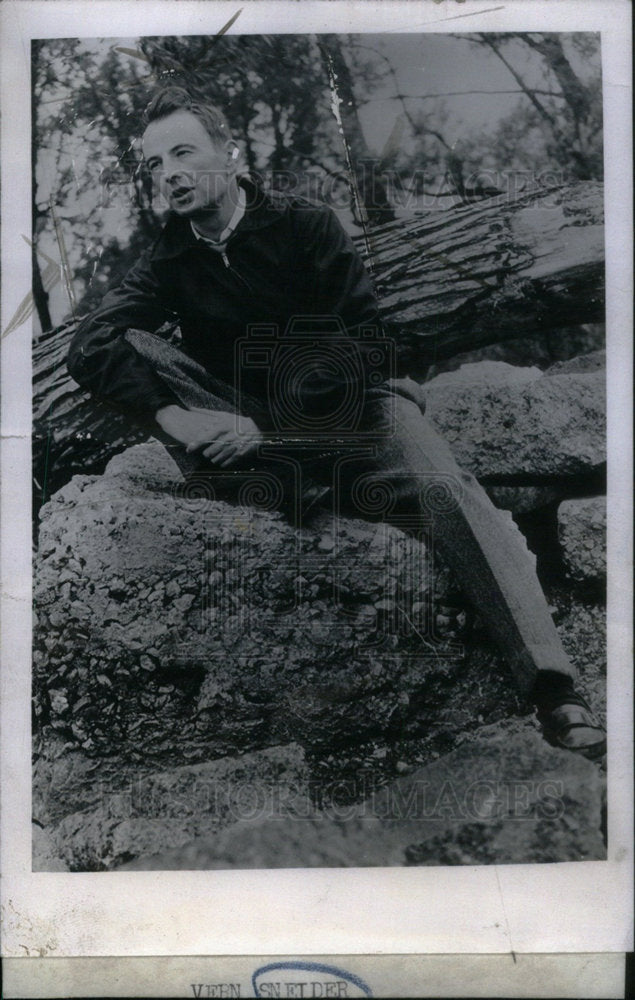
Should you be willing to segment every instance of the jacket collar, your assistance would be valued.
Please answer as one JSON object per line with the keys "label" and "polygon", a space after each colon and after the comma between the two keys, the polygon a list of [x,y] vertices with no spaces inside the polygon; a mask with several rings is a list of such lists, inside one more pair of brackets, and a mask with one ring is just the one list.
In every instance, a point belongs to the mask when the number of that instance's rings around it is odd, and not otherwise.
{"label": "jacket collar", "polygon": [[[244,175],[239,178],[239,182],[246,192],[247,198],[245,212],[232,236],[242,233],[266,227],[278,220],[286,211],[286,202],[278,196],[270,196],[250,175]],[[152,249],[151,256],[152,261],[174,258],[192,247],[200,247],[201,241],[197,239],[188,220],[171,214]]]}

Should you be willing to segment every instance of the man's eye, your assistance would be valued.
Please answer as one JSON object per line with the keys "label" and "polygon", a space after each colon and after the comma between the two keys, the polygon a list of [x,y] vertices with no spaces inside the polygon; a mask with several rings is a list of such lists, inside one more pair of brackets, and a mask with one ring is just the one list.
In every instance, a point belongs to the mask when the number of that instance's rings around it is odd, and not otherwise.
{"label": "man's eye", "polygon": [[158,161],[153,161],[147,165],[150,172],[155,172],[159,166],[159,165]]}
{"label": "man's eye", "polygon": [[177,151],[176,155],[180,158],[189,155],[190,151],[191,150],[187,150],[184,149]]}

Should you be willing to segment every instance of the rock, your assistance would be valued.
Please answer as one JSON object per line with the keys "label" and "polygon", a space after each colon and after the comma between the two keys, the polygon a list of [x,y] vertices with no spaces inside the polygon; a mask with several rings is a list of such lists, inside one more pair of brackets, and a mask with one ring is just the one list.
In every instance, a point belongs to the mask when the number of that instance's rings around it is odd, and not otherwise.
{"label": "rock", "polygon": [[198,839],[182,847],[153,856],[144,856],[120,865],[118,870],[191,870],[273,868],[396,866],[404,863],[403,847],[390,831],[383,828],[380,820],[371,817],[358,821],[349,819],[338,821],[322,815],[310,815],[290,819],[285,822],[252,823],[246,822],[233,826],[218,837]]}
{"label": "rock", "polygon": [[604,859],[606,851],[601,832],[604,783],[599,768],[582,757],[549,747],[535,730],[518,721],[483,728],[476,737],[441,759],[399,779],[360,804],[343,807],[332,803],[328,809],[294,817],[236,823],[214,838],[204,838],[154,858],[144,857],[121,866],[128,869],[229,868],[273,867],[438,865],[545,862]]}
{"label": "rock", "polygon": [[[503,365],[498,370],[501,375],[507,370],[508,378],[495,383],[462,377],[461,372],[445,373],[425,384],[427,415],[440,433],[447,439],[460,465],[480,478],[508,477],[513,481],[505,485],[536,485],[535,478],[563,478],[601,472],[606,460],[605,423],[605,377],[602,371],[556,374],[538,377],[519,374],[526,370]],[[466,368],[478,368],[502,363],[482,362]]]}
{"label": "rock", "polygon": [[444,386],[448,386],[451,391],[461,386],[475,386],[479,385],[488,389],[497,386],[522,385],[530,383],[542,377],[543,373],[538,367],[513,365],[500,361],[490,360],[462,364],[457,370],[440,374],[425,384],[425,390],[431,389],[435,392]]}
{"label": "rock", "polygon": [[563,559],[569,576],[576,581],[606,579],[606,497],[600,497],[565,500],[558,508],[558,536],[562,550]]}
{"label": "rock", "polygon": [[555,607],[554,617],[567,654],[576,667],[578,676],[576,686],[599,717],[605,716],[606,708],[607,619],[606,606],[591,595],[580,597],[563,588],[549,590],[549,597]]}
{"label": "rock", "polygon": [[[473,719],[482,691],[504,711],[516,702],[510,685],[502,693],[490,652],[487,668],[470,668],[454,624],[447,634],[436,630],[436,612],[444,602],[444,573],[433,577],[423,545],[394,527],[325,515],[298,532],[279,513],[197,497],[179,496],[168,474],[163,478],[163,448],[149,443],[118,457],[103,477],[77,477],[43,508],[34,594],[38,623],[34,638],[36,707],[47,739],[56,728],[60,739],[100,760],[101,776],[106,783],[132,765],[149,771],[285,743],[300,737],[305,744],[334,744],[415,722],[421,726],[435,722],[458,697]],[[70,795],[69,776],[55,757],[51,785]],[[88,764],[65,753],[82,786]],[[61,597],[57,575],[64,569],[71,573],[68,598]],[[82,800],[68,812],[86,807]]]}
{"label": "rock", "polygon": [[[300,531],[268,505],[260,482],[246,483],[247,506],[203,486],[188,491],[164,447],[151,441],[115,456],[102,477],[76,477],[43,507],[35,574],[34,690],[38,725],[38,753],[34,770],[34,817],[47,831],[47,842],[37,847],[38,864],[96,871],[121,867],[214,867],[519,862],[600,857],[597,783],[587,761],[553,750],[520,724],[500,721],[524,709],[508,672],[475,627],[465,647],[465,614],[449,571],[436,563],[434,574],[424,546],[393,527],[321,514]],[[501,364],[488,374],[467,370],[457,382],[431,383],[432,420],[445,420],[462,464],[484,478],[501,476],[498,501],[518,512],[555,500],[566,478],[594,472],[603,465],[603,417],[594,373],[511,373]],[[437,791],[456,769],[459,782],[516,778],[502,758],[509,751],[520,781],[534,781],[528,801],[533,813],[520,823],[503,816],[447,815],[401,821],[380,812],[382,797],[361,795],[337,813],[317,803],[298,745],[310,749],[310,758],[378,737],[380,743],[368,757],[373,770],[392,777],[390,742],[419,740],[426,748],[399,781],[426,783]],[[574,659],[583,663],[580,688],[601,708],[601,608],[574,605],[566,594],[555,599],[558,626]],[[279,783],[286,820],[211,806],[194,791],[224,768],[235,788],[245,779]],[[541,774],[566,783],[564,815],[544,815],[554,796],[537,783]],[[460,448],[473,450],[474,464],[461,458]],[[473,734],[483,720],[498,724]],[[394,794],[411,796],[409,783]],[[543,477],[547,485],[522,485]]]}
{"label": "rock", "polygon": [[83,809],[99,801],[102,793],[102,780],[108,781],[109,760],[93,759],[81,749],[77,740],[66,741],[57,734],[47,733],[46,742],[39,736],[39,752],[35,756],[33,767],[32,809],[34,822],[46,828],[55,820],[66,813]]}
{"label": "rock", "polygon": [[[34,870],[100,871],[115,867],[130,858],[182,846],[197,837],[215,834],[224,827],[245,819],[268,818],[277,810],[292,810],[298,801],[306,808],[308,774],[302,749],[297,743],[231,758],[224,758],[204,764],[178,767],[168,771],[140,774],[128,770],[124,787],[117,780],[115,793],[102,780],[94,782],[92,806],[66,815],[47,829],[47,849],[43,850],[41,836],[34,845]],[[48,868],[51,858],[56,859],[62,868]]]}
{"label": "rock", "polygon": [[179,467],[171,457],[167,449],[154,439],[131,447],[111,458],[105,468],[104,475],[108,477],[123,475],[127,478],[141,480],[149,486],[161,486],[171,488],[183,478]]}
{"label": "rock", "polygon": [[581,756],[550,747],[538,732],[519,722],[511,721],[481,728],[477,735],[443,758],[394,783],[372,799],[373,815],[384,816],[402,841],[410,841],[403,850],[406,865],[518,863],[604,859],[607,851],[601,834],[604,781],[598,767]]}
{"label": "rock", "polygon": [[549,330],[504,341],[461,353],[429,367],[427,375],[430,379],[440,372],[456,370],[463,364],[495,360],[502,361],[517,367],[539,366],[544,370],[561,361],[575,361],[579,357],[602,350],[605,344],[605,326],[601,322],[583,326],[559,327],[556,338]]}
{"label": "rock", "polygon": [[69,871],[69,867],[59,854],[57,846],[49,832],[34,823],[32,827],[32,871],[61,872]]}
{"label": "rock", "polygon": [[595,350],[563,361],[559,361],[552,365],[545,371],[545,375],[550,376],[563,374],[580,373],[584,373],[605,370],[606,366],[606,350]]}

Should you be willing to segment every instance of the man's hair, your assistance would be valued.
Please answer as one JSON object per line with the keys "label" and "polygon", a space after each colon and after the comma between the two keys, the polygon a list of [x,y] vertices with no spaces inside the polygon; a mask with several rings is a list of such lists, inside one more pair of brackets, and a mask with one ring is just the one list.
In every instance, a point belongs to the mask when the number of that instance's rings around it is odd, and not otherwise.
{"label": "man's hair", "polygon": [[230,139],[231,135],[228,124],[222,112],[211,104],[197,102],[183,87],[171,86],[162,89],[155,94],[148,105],[143,116],[144,130],[151,122],[165,118],[175,112],[183,110],[190,112],[198,118],[211,138],[216,143],[220,143]]}

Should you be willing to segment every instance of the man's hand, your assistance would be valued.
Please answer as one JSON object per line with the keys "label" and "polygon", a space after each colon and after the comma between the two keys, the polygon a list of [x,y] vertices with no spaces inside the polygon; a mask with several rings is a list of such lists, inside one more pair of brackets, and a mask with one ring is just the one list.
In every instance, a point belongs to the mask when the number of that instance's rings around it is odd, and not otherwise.
{"label": "man's hand", "polygon": [[185,409],[174,404],[158,410],[155,416],[156,421],[165,433],[186,446],[187,452],[202,451],[203,455],[222,468],[228,467],[256,450],[264,438],[251,418],[221,411],[213,411],[202,408]]}

